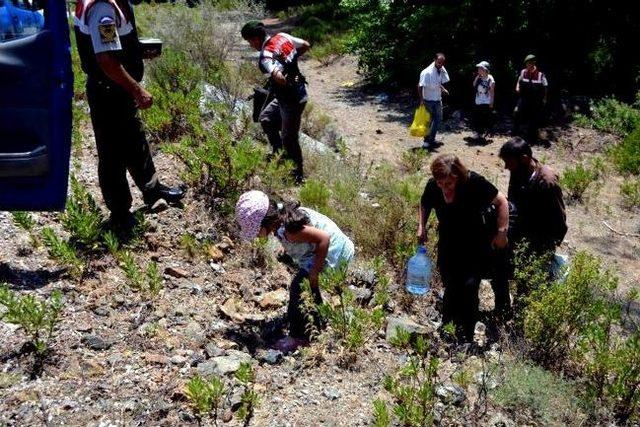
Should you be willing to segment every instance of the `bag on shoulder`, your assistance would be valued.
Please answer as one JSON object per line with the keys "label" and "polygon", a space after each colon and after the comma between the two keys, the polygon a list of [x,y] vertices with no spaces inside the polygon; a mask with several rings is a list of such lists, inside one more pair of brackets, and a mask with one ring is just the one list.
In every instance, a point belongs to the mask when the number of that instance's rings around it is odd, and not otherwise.
{"label": "bag on shoulder", "polygon": [[267,105],[273,100],[273,94],[269,84],[268,82],[264,87],[255,87],[253,90],[254,93],[248,98],[253,101],[253,105],[252,118],[255,123],[259,122],[259,117],[262,112]]}

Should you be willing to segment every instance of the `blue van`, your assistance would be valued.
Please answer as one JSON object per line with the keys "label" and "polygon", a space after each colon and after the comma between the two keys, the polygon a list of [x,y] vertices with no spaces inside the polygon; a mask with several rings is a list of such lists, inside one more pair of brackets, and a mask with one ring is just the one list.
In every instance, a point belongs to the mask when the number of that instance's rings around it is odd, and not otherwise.
{"label": "blue van", "polygon": [[65,0],[48,0],[39,2],[44,6],[38,9],[37,0],[0,0],[0,210],[63,210],[66,200],[71,138],[71,127],[72,117],[71,106],[73,86],[70,51],[69,29]]}

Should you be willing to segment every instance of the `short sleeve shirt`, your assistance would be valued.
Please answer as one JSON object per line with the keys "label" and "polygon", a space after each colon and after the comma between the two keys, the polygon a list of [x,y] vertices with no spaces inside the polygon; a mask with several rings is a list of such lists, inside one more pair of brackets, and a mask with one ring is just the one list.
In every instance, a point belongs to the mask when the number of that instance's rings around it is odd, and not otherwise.
{"label": "short sleeve shirt", "polygon": [[498,194],[497,188],[480,175],[471,170],[467,181],[458,185],[454,201],[446,204],[442,191],[437,185],[435,179],[430,179],[426,186],[421,199],[421,206],[427,216],[434,209],[438,219],[439,243],[440,250],[449,253],[453,251],[460,254],[464,253],[470,255],[482,245],[483,234],[482,211],[489,206]]}
{"label": "short sleeve shirt", "polygon": [[290,35],[286,33],[279,33],[269,38],[263,43],[260,59],[260,64],[263,71],[270,75],[276,70],[283,70],[282,62],[276,58],[280,58],[285,61],[293,61],[298,49],[304,45],[304,40]]}
{"label": "short sleeve shirt", "polygon": [[95,54],[112,51],[120,51],[122,48],[118,32],[118,20],[119,18],[115,9],[112,5],[107,2],[97,2],[87,11],[86,22],[91,38],[94,51]]}
{"label": "short sleeve shirt", "polygon": [[487,105],[491,104],[491,93],[490,95],[491,88],[495,86],[495,81],[492,75],[489,74],[485,79],[479,78],[476,84],[476,94],[475,101],[476,105]]}
{"label": "short sleeve shirt", "polygon": [[450,81],[447,70],[443,66],[440,70],[436,69],[435,62],[431,64],[421,72],[418,85],[422,88],[422,95],[424,100],[429,101],[440,101],[442,98],[442,94],[441,85]]}

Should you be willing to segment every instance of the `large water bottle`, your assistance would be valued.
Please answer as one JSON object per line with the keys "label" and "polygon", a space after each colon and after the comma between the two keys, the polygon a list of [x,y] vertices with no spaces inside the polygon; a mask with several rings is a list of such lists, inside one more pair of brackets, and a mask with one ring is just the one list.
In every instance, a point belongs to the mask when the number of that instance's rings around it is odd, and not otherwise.
{"label": "large water bottle", "polygon": [[416,295],[424,295],[430,291],[430,282],[432,271],[432,263],[427,254],[425,246],[419,246],[416,254],[410,258],[407,265],[406,284],[406,290],[410,293]]}

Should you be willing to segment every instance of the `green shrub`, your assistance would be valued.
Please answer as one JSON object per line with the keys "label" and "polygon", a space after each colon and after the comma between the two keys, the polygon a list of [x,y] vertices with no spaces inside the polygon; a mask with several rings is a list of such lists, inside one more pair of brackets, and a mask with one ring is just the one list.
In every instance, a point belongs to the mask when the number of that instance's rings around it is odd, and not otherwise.
{"label": "green shrub", "polygon": [[530,346],[533,358],[547,366],[561,369],[567,365],[581,338],[589,328],[605,319],[619,318],[620,310],[608,299],[617,286],[617,278],[607,271],[602,271],[600,261],[585,252],[578,252],[571,262],[566,279],[533,290],[528,298],[524,318],[524,332]]}
{"label": "green shrub", "polygon": [[42,230],[42,238],[44,243],[47,248],[50,257],[60,262],[68,268],[70,273],[74,277],[79,278],[84,271],[85,265],[77,253],[76,248],[67,241],[60,238],[51,227],[47,227]]}
{"label": "green shrub", "polygon": [[592,113],[590,117],[580,116],[578,124],[583,125],[587,124],[596,129],[624,136],[633,131],[636,127],[640,126],[640,111],[632,106],[619,101],[614,98],[606,98],[591,103],[591,107]]}
{"label": "green shrub", "polygon": [[[393,397],[392,412],[397,419],[400,425],[415,427],[421,427],[434,425],[434,407],[437,400],[436,391],[439,360],[430,355],[430,347],[424,336],[418,336],[414,341],[408,332],[399,330],[393,344],[406,350],[409,356],[406,364],[397,374],[385,377],[383,386]],[[375,425],[389,425],[389,412],[384,402],[379,400],[374,403],[374,419]]]}
{"label": "green shrub", "polygon": [[243,421],[244,425],[249,425],[254,413],[256,407],[259,403],[259,397],[254,388],[255,378],[255,374],[250,363],[243,362],[235,373],[234,375],[243,389],[241,397],[241,405],[236,414],[239,419]]}
{"label": "green shrub", "polygon": [[[333,296],[337,296],[339,302],[335,305],[329,302],[325,302],[318,307],[319,314],[327,320],[331,328],[335,332],[341,343],[350,354],[354,356],[375,336],[385,320],[384,312],[381,307],[370,309],[361,307],[357,304],[355,295],[347,286],[347,265],[343,264],[336,268],[324,270],[320,278],[320,287]],[[309,295],[308,282],[305,286]]]}
{"label": "green shrub", "polygon": [[102,242],[102,223],[104,219],[103,215],[95,200],[82,184],[72,175],[70,180],[71,184],[71,194],[68,200],[65,211],[60,216],[61,222],[65,230],[69,232],[71,241],[76,242],[85,248],[94,249]]}
{"label": "green shrub", "polygon": [[223,381],[218,377],[214,377],[210,380],[206,380],[197,375],[186,384],[186,395],[193,410],[196,416],[200,419],[213,413],[214,423],[217,423],[218,415],[222,407],[223,399],[226,392]]}
{"label": "green shrub", "polygon": [[62,295],[59,290],[54,290],[48,300],[38,300],[32,295],[19,296],[18,294],[12,291],[5,285],[0,285],[0,304],[4,309],[0,314],[0,320],[19,326],[29,338],[35,349],[38,356],[42,356],[47,350],[48,344],[52,337],[60,315],[63,306]]}
{"label": "green shrub", "polygon": [[583,196],[590,184],[597,180],[597,175],[594,170],[581,164],[577,164],[574,168],[568,166],[563,172],[560,181],[569,198],[576,201],[583,201]]}
{"label": "green shrub", "polygon": [[36,224],[30,213],[21,211],[11,212],[14,224],[25,231],[32,232],[35,225]]}
{"label": "green shrub", "polygon": [[501,406],[510,410],[514,413],[524,415],[539,422],[543,425],[582,425],[584,419],[581,413],[581,402],[577,399],[578,392],[574,384],[536,366],[520,362],[514,362],[504,366],[502,384],[491,392],[492,398]]}
{"label": "green shrub", "polygon": [[308,179],[300,189],[299,196],[301,204],[306,207],[309,207],[326,215],[330,215],[329,202],[330,196],[331,196],[329,188],[323,182],[312,179]]}
{"label": "green shrub", "polygon": [[163,287],[163,280],[156,262],[152,261],[147,264],[145,272],[139,265],[130,251],[126,250],[118,253],[117,256],[121,267],[127,279],[128,286],[132,289],[140,292],[152,298],[156,297]]}
{"label": "green shrub", "polygon": [[628,209],[632,209],[640,207],[640,178],[635,178],[628,180],[624,181],[620,186],[620,193],[622,197],[622,202],[624,207]]}
{"label": "green shrub", "polygon": [[626,136],[624,140],[610,150],[610,156],[617,170],[624,175],[640,175],[640,124],[633,132]]}

